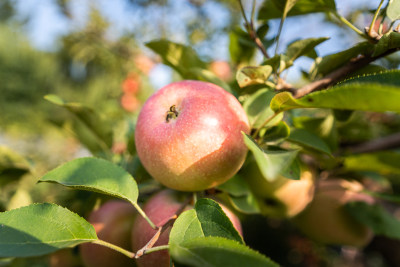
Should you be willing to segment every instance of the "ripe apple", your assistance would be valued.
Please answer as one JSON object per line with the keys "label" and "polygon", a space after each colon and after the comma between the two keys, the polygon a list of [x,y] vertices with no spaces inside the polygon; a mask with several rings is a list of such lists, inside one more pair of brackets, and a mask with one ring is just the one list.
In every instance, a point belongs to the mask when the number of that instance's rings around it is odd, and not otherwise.
{"label": "ripe apple", "polygon": [[225,61],[213,61],[210,65],[209,67],[210,69],[216,76],[225,81],[227,81],[231,80],[232,76],[232,71],[230,65]]}
{"label": "ripe apple", "polygon": [[344,205],[351,201],[363,201],[370,204],[374,204],[374,199],[369,195],[362,193],[363,187],[361,184],[355,181],[349,181],[341,179],[330,179],[326,180],[321,180],[317,185],[317,189],[313,200],[307,208],[294,219],[294,223],[298,226],[301,231],[311,238],[324,244],[345,245],[360,247],[364,246],[369,243],[372,237],[372,232],[364,225],[358,222],[344,209]]}
{"label": "ripe apple", "polygon": [[242,107],[235,97],[218,86],[210,83],[198,81],[183,81],[170,84],[153,94],[145,103],[139,115],[135,132],[135,141],[139,158],[146,169],[156,180],[170,188],[182,191],[199,191],[216,186],[228,180],[239,170],[243,163],[247,152],[247,148],[243,140],[242,131],[249,134],[249,124],[245,113]]}
{"label": "ripe apple", "polygon": [[[180,209],[184,200],[179,192],[167,189],[160,192],[151,197],[146,203],[143,209],[149,218],[154,222],[156,226],[162,226]],[[148,243],[148,242],[154,235],[157,231],[150,227],[147,221],[140,216],[138,216],[135,221],[132,232],[132,243],[133,251],[136,252]],[[141,256],[137,261],[137,266],[150,267],[154,266],[157,267],[169,266],[170,261],[170,257],[167,250],[164,250],[155,252]],[[242,235],[242,227],[240,221],[235,214],[226,207],[219,203],[221,207],[238,232]],[[169,228],[163,232],[154,246],[167,245],[171,228]],[[192,208],[191,206],[187,206],[186,209]]]}
{"label": "ripe apple", "polygon": [[136,98],[136,96],[132,94],[125,93],[121,96],[120,103],[123,109],[129,112],[133,112],[139,109],[140,105],[140,101]]}
{"label": "ripe apple", "polygon": [[137,74],[131,73],[125,79],[122,84],[122,91],[126,94],[130,94],[134,95],[138,93],[140,85],[140,78]]}
{"label": "ripe apple", "polygon": [[[137,213],[135,208],[130,204],[126,202],[113,200],[105,203],[101,207],[90,214],[88,221],[94,225],[98,238],[121,247],[130,251],[131,245],[131,241],[130,236],[134,218]],[[96,244],[87,243],[80,245],[81,257],[86,267],[131,266],[135,266],[135,261],[118,252]]]}
{"label": "ripe apple", "polygon": [[251,161],[243,171],[244,176],[257,200],[262,214],[268,216],[281,218],[288,217],[292,217],[296,215],[306,208],[306,207],[312,200],[314,192],[314,176],[312,172],[308,170],[304,170],[301,175],[300,180],[292,180],[281,176],[272,182],[266,180],[261,173],[255,161]]}

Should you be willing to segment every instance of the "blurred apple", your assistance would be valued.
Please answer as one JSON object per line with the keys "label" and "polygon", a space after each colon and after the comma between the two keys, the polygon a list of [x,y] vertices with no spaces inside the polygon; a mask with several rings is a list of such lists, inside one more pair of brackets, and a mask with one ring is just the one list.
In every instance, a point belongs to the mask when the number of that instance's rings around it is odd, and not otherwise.
{"label": "blurred apple", "polygon": [[[105,203],[98,209],[92,212],[87,220],[94,226],[99,239],[103,240],[128,250],[131,250],[131,240],[130,236],[134,218],[137,213],[134,207],[129,203],[122,201],[113,200]],[[129,266],[135,266],[135,261],[120,253],[109,248],[95,244],[85,243],[80,246],[81,256],[85,266],[90,267]]]}
{"label": "blurred apple", "polygon": [[128,75],[123,82],[122,85],[123,92],[126,94],[130,94],[134,95],[138,93],[140,84],[140,77],[136,74],[128,74]]}
{"label": "blurred apple", "polygon": [[253,160],[244,168],[242,172],[252,191],[256,197],[262,214],[266,216],[277,217],[292,217],[296,215],[306,208],[306,206],[312,201],[314,190],[314,178],[312,172],[307,170],[302,172],[300,180],[294,180],[286,178],[282,176],[278,177],[275,181],[271,182],[267,181],[263,176],[254,160]]}
{"label": "blurred apple", "polygon": [[135,95],[128,93],[126,93],[122,95],[120,102],[123,109],[129,112],[133,112],[139,109],[140,105],[140,101],[137,99]]}
{"label": "blurred apple", "polygon": [[246,114],[239,102],[234,96],[220,87],[210,83],[198,81],[182,81],[170,84],[159,90],[146,101],[138,117],[135,133],[135,141],[138,155],[143,165],[153,178],[170,188],[182,191],[199,191],[214,187],[228,180],[241,168],[246,156],[247,148],[243,140],[242,132],[249,133],[249,126]]}
{"label": "blurred apple", "polygon": [[155,64],[150,58],[142,54],[140,54],[136,56],[135,55],[134,62],[136,66],[142,73],[147,74],[152,70]]}
{"label": "blurred apple", "polygon": [[227,81],[231,80],[232,76],[232,71],[230,65],[225,61],[213,61],[210,65],[209,67],[211,72],[213,72],[216,76],[225,81]]}
{"label": "blurred apple", "polygon": [[356,221],[344,208],[345,204],[352,201],[363,201],[370,204],[374,204],[374,199],[369,195],[362,193],[363,187],[359,182],[339,179],[320,180],[317,185],[317,189],[313,200],[304,212],[298,215],[294,220],[295,224],[310,238],[325,244],[346,245],[358,247],[362,247],[369,243],[372,237],[372,232],[364,225]]}

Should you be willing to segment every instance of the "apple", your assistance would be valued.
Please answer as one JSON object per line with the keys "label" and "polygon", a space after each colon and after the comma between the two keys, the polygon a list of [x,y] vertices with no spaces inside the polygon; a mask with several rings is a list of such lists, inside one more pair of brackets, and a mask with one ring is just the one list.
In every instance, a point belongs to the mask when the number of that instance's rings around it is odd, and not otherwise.
{"label": "apple", "polygon": [[210,65],[209,67],[210,69],[216,76],[225,81],[227,81],[231,80],[232,76],[232,71],[230,65],[225,61],[213,61]]}
{"label": "apple", "polygon": [[198,81],[187,80],[170,84],[159,90],[148,99],[141,110],[138,118],[135,133],[135,141],[138,155],[146,170],[159,182],[172,189],[183,191],[198,191],[214,187],[228,180],[240,169],[246,156],[247,148],[243,140],[242,132],[249,133],[249,124],[244,110],[236,98],[220,87],[210,83]]}
{"label": "apple", "polygon": [[312,172],[308,170],[302,171],[300,180],[294,180],[281,176],[272,182],[267,181],[263,176],[254,160],[252,160],[243,171],[243,175],[248,183],[252,192],[255,196],[259,205],[262,214],[266,216],[277,217],[277,218],[292,217],[300,213],[310,203],[313,198],[314,190],[314,176]]}
{"label": "apple", "polygon": [[129,112],[133,112],[139,109],[140,105],[140,101],[137,99],[135,95],[127,93],[125,93],[121,96],[120,103],[123,109]]}
{"label": "apple", "polygon": [[325,244],[340,245],[345,245],[358,247],[362,247],[369,243],[372,237],[372,233],[370,229],[357,221],[344,209],[344,205],[351,201],[363,201],[370,204],[374,204],[374,199],[372,196],[362,193],[363,187],[359,182],[340,179],[330,179],[319,181],[315,195],[313,200],[307,208],[293,220],[294,222],[302,232],[312,239]]}
{"label": "apple", "polygon": [[[131,249],[131,231],[134,219],[137,213],[135,208],[129,203],[117,200],[113,200],[107,202],[90,214],[88,220],[94,227],[98,237],[100,239],[129,250]],[[135,261],[120,253],[100,245],[89,243],[85,243],[80,246],[81,257],[86,267],[129,266],[135,266]]]}
{"label": "apple", "polygon": [[[144,206],[143,209],[147,216],[153,221],[155,225],[159,227],[165,224],[182,206],[184,199],[182,199],[183,195],[176,191],[166,189],[156,194],[149,199]],[[152,229],[146,220],[139,215],[134,222],[132,233],[132,247],[134,252],[136,252],[145,246],[157,231]],[[142,256],[136,260],[139,267],[150,267],[154,266],[158,267],[169,266],[170,261],[170,257],[167,250],[160,251],[154,252]],[[226,207],[219,203],[219,204],[227,216],[231,221],[236,230],[242,235],[242,227],[240,221],[237,216]],[[171,228],[169,228],[161,234],[154,246],[168,245],[169,235]],[[188,205],[185,210],[192,208],[192,206]]]}
{"label": "apple", "polygon": [[138,93],[140,85],[140,78],[137,74],[133,73],[132,73],[128,75],[123,82],[121,88],[122,86],[122,91],[126,94],[133,94],[133,95]]}

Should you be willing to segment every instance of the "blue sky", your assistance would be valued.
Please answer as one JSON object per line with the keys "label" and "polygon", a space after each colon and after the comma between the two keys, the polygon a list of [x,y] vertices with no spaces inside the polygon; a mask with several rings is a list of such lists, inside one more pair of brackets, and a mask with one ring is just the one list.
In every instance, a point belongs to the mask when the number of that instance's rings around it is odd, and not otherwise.
{"label": "blue sky", "polygon": [[[70,6],[74,18],[73,23],[61,15],[53,0],[14,0],[18,11],[18,15],[21,19],[29,17],[30,21],[26,28],[28,36],[35,47],[42,50],[53,50],[57,45],[57,38],[66,33],[85,24],[90,5],[96,5],[111,24],[110,38],[117,37],[127,31],[134,31],[140,27],[148,27],[152,30],[146,36],[147,40],[138,40],[139,43],[144,43],[153,39],[160,38],[161,33],[156,24],[159,16],[168,16],[169,27],[174,27],[174,35],[168,37],[173,41],[185,43],[184,34],[179,34],[184,31],[184,26],[180,21],[185,21],[196,15],[188,4],[188,0],[175,0],[170,10],[154,9],[151,13],[142,14],[137,10],[132,10],[125,0],[70,0]],[[318,46],[317,51],[322,55],[336,52],[352,45],[354,40],[343,37],[337,27],[333,27],[322,22],[322,15],[311,15],[293,18],[289,18],[285,24],[280,47],[284,48],[287,43],[300,38],[331,36],[330,40]],[[204,51],[197,51],[201,54],[207,55],[219,60],[226,60],[229,56],[227,48],[229,43],[225,35],[213,41],[213,46],[204,46]],[[371,8],[376,8],[381,0],[337,0],[336,3],[340,14],[345,15],[348,11],[361,6],[367,6]],[[230,16],[226,10],[215,4],[206,1],[205,9],[214,24],[223,26]],[[161,84],[155,84],[156,88],[169,82],[170,70],[164,66],[158,66],[152,73],[157,77]],[[312,61],[303,58],[298,64],[307,69]],[[288,76],[292,79],[297,79],[300,69],[296,68]],[[278,21],[272,25],[272,32],[277,30]],[[252,1],[242,0],[249,9]],[[367,21],[360,22],[365,26]]]}

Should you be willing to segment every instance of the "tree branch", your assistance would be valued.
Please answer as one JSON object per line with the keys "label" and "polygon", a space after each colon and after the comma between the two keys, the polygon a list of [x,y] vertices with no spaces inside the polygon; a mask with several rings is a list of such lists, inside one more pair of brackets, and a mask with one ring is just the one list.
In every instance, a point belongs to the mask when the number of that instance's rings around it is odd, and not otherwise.
{"label": "tree branch", "polygon": [[332,72],[323,78],[319,80],[313,82],[299,89],[294,92],[294,97],[299,98],[314,91],[321,90],[326,88],[336,83],[341,80],[346,76],[351,73],[361,68],[366,66],[370,63],[378,59],[386,56],[400,50],[400,48],[394,48],[388,50],[384,53],[378,56],[373,57],[369,55],[359,57],[352,60],[347,64],[340,68]]}
{"label": "tree branch", "polygon": [[400,147],[400,133],[396,133],[391,135],[377,139],[373,140],[354,146],[346,148],[346,152],[353,153],[351,154],[365,153],[379,151],[388,149],[392,149]]}

